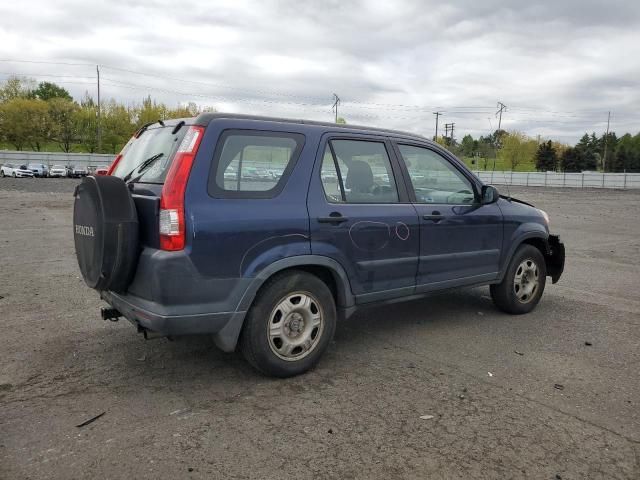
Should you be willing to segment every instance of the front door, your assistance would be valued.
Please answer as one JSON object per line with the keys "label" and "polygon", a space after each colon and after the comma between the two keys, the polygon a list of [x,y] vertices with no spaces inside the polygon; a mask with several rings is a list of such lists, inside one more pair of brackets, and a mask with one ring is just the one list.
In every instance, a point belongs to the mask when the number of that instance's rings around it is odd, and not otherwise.
{"label": "front door", "polygon": [[417,292],[490,281],[497,277],[502,243],[502,214],[496,203],[485,205],[481,204],[476,184],[452,161],[433,149],[417,145],[405,144],[398,142],[395,149],[404,163],[409,179],[409,190],[420,218],[421,230],[420,260],[417,278]]}
{"label": "front door", "polygon": [[410,294],[414,291],[419,251],[419,220],[415,209],[409,201],[400,170],[390,145],[386,139],[375,136],[360,135],[352,137],[336,136],[326,136],[322,143],[308,195],[308,208],[310,217],[311,249],[313,254],[328,256],[340,263],[347,273],[357,302],[362,303]]}

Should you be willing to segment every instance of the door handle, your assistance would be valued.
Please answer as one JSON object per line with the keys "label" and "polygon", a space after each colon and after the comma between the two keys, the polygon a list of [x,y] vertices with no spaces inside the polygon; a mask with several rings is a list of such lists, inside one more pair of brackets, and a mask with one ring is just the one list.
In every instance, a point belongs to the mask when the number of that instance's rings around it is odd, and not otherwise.
{"label": "door handle", "polygon": [[339,224],[345,222],[349,220],[348,217],[343,216],[339,213],[337,212],[333,212],[328,216],[320,217],[316,218],[319,223],[329,223],[338,225]]}
{"label": "door handle", "polygon": [[423,215],[423,219],[427,220],[431,220],[435,223],[437,223],[443,219],[446,218],[438,211],[433,211],[432,214],[428,215]]}

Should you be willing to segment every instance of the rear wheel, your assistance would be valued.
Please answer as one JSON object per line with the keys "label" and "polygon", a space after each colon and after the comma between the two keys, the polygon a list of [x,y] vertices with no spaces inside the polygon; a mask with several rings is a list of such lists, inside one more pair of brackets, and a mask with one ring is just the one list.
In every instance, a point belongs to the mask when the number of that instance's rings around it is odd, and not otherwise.
{"label": "rear wheel", "polygon": [[289,377],[303,373],[315,366],[328,346],[335,332],[336,320],[336,309],[334,299],[327,285],[316,276],[303,271],[294,271],[272,277],[260,291],[247,315],[240,342],[243,355],[252,366],[266,375],[281,377]]}
{"label": "rear wheel", "polygon": [[542,253],[534,246],[525,244],[518,248],[512,258],[502,282],[495,285],[491,285],[490,290],[494,304],[500,309],[510,314],[523,314],[532,311],[538,303],[544,290],[546,282],[546,265]]}
{"label": "rear wheel", "polygon": [[0,177],[4,178],[5,176],[4,170],[0,170]]}

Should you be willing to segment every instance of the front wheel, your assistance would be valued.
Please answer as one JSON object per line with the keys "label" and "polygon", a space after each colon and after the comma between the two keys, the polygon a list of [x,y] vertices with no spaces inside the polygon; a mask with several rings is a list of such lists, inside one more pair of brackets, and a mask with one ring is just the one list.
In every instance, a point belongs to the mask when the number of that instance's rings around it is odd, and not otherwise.
{"label": "front wheel", "polygon": [[513,256],[501,283],[490,286],[490,291],[494,304],[500,309],[511,314],[523,314],[532,311],[538,303],[544,290],[546,282],[546,267],[545,260],[541,252],[534,245],[520,245]]}
{"label": "front wheel", "polygon": [[0,170],[0,177],[4,178],[5,176],[4,170]]}
{"label": "front wheel", "polygon": [[242,352],[247,361],[256,369],[267,375],[279,377],[289,377],[303,373],[315,366],[333,338],[336,325],[336,308],[332,293],[324,282],[314,275],[300,271],[294,271],[275,276],[267,282],[257,296],[247,315],[241,336],[240,343]]}

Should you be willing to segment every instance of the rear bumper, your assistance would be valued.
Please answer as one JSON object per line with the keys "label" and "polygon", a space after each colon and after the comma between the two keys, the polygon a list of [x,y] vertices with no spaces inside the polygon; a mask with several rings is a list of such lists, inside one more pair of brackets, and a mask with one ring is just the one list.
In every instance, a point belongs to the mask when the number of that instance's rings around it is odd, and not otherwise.
{"label": "rear bumper", "polygon": [[223,312],[188,314],[170,314],[158,305],[135,296],[118,294],[106,291],[101,293],[101,298],[118,311],[133,324],[143,329],[169,336],[175,336],[205,334],[215,334],[220,332],[233,320],[243,320],[246,312]]}
{"label": "rear bumper", "polygon": [[564,270],[565,262],[565,245],[560,241],[560,237],[557,235],[549,235],[548,240],[548,252],[546,256],[546,260],[547,274],[551,277],[554,284],[559,280]]}

